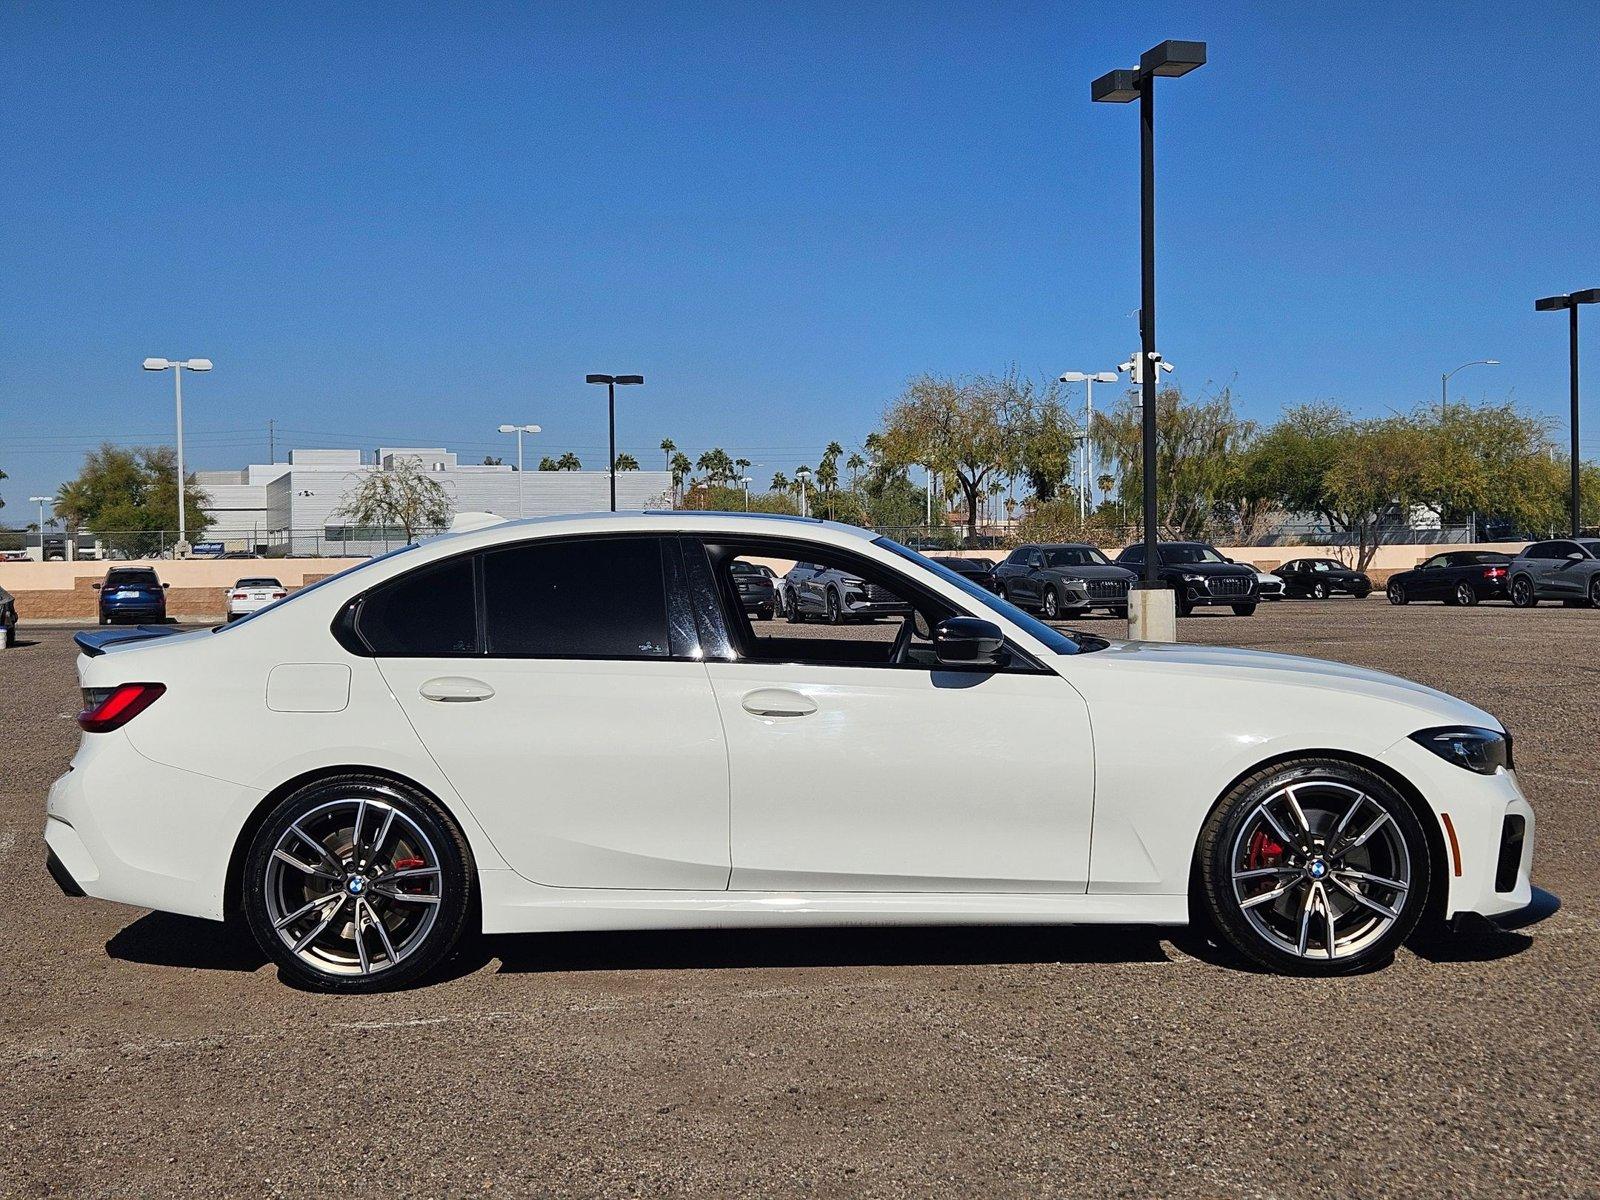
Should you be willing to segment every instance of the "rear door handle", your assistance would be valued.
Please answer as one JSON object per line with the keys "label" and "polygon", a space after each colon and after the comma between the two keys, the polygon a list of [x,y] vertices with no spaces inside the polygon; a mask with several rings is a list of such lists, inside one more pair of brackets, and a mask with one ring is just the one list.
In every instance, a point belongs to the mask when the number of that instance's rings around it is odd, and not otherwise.
{"label": "rear door handle", "polygon": [[419,691],[423,699],[443,703],[463,703],[487,700],[495,695],[494,689],[482,681],[465,677],[437,677],[422,684]]}
{"label": "rear door handle", "polygon": [[816,703],[803,694],[788,689],[766,688],[747,693],[742,699],[742,707],[752,715],[768,717],[801,717],[813,714],[817,711]]}

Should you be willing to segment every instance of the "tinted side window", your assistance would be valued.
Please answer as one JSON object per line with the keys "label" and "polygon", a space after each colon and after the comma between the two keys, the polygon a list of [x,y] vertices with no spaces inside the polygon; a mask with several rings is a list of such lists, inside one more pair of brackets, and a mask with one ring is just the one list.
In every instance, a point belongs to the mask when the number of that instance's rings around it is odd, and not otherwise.
{"label": "tinted side window", "polygon": [[487,653],[507,656],[632,658],[668,656],[669,650],[667,612],[660,542],[656,537],[537,542],[486,553],[483,557]]}
{"label": "tinted side window", "polygon": [[358,621],[358,633],[376,655],[428,657],[475,654],[478,649],[472,558],[462,557],[411,572],[372,591],[362,601]]}
{"label": "tinted side window", "polygon": [[1550,557],[1549,550],[1549,543],[1536,543],[1526,546],[1520,555],[1527,559],[1539,559]]}
{"label": "tinted side window", "polygon": [[1127,547],[1119,556],[1118,561],[1122,563],[1143,564],[1144,551],[1142,545]]}
{"label": "tinted side window", "polygon": [[1555,559],[1564,559],[1574,553],[1581,553],[1577,544],[1571,541],[1559,541],[1547,544],[1547,551],[1544,557]]}

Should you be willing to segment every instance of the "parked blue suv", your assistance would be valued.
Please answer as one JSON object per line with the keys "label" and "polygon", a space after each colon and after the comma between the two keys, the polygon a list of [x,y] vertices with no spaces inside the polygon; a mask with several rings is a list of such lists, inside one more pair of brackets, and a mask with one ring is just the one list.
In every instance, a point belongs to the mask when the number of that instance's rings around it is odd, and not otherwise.
{"label": "parked blue suv", "polygon": [[163,622],[166,618],[166,585],[160,582],[154,569],[145,567],[110,568],[102,583],[93,585],[99,592],[98,610],[100,625],[107,625],[116,620],[133,620]]}

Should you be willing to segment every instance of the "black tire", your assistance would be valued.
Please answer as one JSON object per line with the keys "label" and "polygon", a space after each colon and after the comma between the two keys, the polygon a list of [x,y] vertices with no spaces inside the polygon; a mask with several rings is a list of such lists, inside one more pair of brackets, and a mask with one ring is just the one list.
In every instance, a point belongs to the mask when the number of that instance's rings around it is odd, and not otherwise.
{"label": "black tire", "polygon": [[1042,606],[1042,613],[1046,620],[1056,620],[1060,618],[1061,610],[1059,594],[1053,586],[1047,586],[1044,594]]}
{"label": "black tire", "polygon": [[1454,593],[1455,603],[1461,606],[1474,606],[1479,603],[1480,597],[1475,587],[1469,581],[1461,581],[1457,586]]}
{"label": "black tire", "polygon": [[102,626],[108,626],[110,623],[110,618],[103,615],[99,617],[99,624]]}
{"label": "black tire", "polygon": [[757,609],[756,614],[757,618],[761,620],[772,620],[775,612],[771,606],[765,606]]}
{"label": "black tire", "polygon": [[[1226,942],[1255,964],[1280,974],[1340,976],[1385,962],[1414,929],[1426,909],[1434,866],[1424,828],[1409,801],[1381,777],[1351,762],[1308,757],[1264,768],[1241,780],[1217,806],[1203,826],[1196,852],[1197,897],[1203,914]],[[1275,872],[1265,879],[1235,881],[1235,867],[1249,869],[1259,850],[1255,840],[1270,828],[1258,818],[1258,806],[1275,798],[1291,783],[1311,827],[1301,845],[1282,845],[1272,833],[1261,846],[1267,865],[1252,869]],[[1337,822],[1358,791],[1365,796],[1350,827],[1378,826],[1367,838],[1383,837],[1361,859],[1370,878],[1386,874],[1407,885],[1402,891],[1360,882],[1345,874],[1363,847],[1348,849],[1350,857],[1323,852],[1353,840],[1348,832],[1338,833]],[[1336,913],[1332,940],[1337,957],[1323,957],[1312,950],[1329,942],[1312,894],[1318,888]],[[1304,953],[1273,938],[1294,932],[1296,907],[1303,914],[1310,909]],[[1334,882],[1342,877],[1391,915],[1383,917]],[[1286,807],[1281,821],[1298,837],[1302,835]],[[1239,892],[1252,890],[1254,920]],[[1259,902],[1262,891],[1275,893],[1280,898]],[[1343,954],[1338,949],[1345,938],[1351,939]],[[1349,919],[1344,934],[1336,922]],[[1379,809],[1391,819],[1379,821]]]}
{"label": "black tire", "polygon": [[[459,945],[475,901],[476,875],[469,847],[452,818],[430,797],[416,788],[361,774],[350,774],[314,781],[284,799],[259,828],[247,856],[242,877],[242,913],[256,941],[289,983],[316,991],[350,993],[386,991],[406,986],[441,965]],[[338,821],[342,806],[365,801],[372,828],[385,808],[393,810],[400,827],[378,848],[377,861],[363,864],[352,847],[339,845],[344,835],[336,829],[319,837],[321,875],[279,866],[273,851],[289,836],[310,861],[320,860],[312,845],[292,837],[291,828],[300,822]],[[273,907],[286,908],[312,887],[330,887],[328,898],[340,897],[322,936],[309,942],[308,951],[327,966],[319,966],[296,952],[282,937],[304,936],[296,923],[281,937],[274,925]],[[359,962],[337,964],[338,947],[324,951],[323,941],[361,943],[360,953],[376,958],[406,931],[411,921],[411,945],[402,940],[395,948],[396,962],[363,973]],[[378,945],[368,952],[365,939],[346,939],[338,929],[351,907],[349,897],[384,923]],[[389,900],[381,889],[383,878],[395,869],[412,870],[437,882],[390,885],[395,892],[411,893],[412,886],[432,887],[438,899],[430,902]],[[347,873],[337,885],[329,873],[333,862],[341,862]],[[424,856],[401,860],[400,855],[437,855],[433,871]],[[398,861],[413,861],[423,866],[395,868]],[[316,909],[303,920],[312,924],[323,910]],[[383,862],[386,851],[394,861]]]}
{"label": "black tire", "polygon": [[800,609],[797,594],[791,590],[786,593],[784,604],[786,620],[791,624],[800,624],[803,620],[803,615]]}
{"label": "black tire", "polygon": [[1253,603],[1246,603],[1244,604],[1235,604],[1231,606],[1234,614],[1240,616],[1252,616],[1256,612],[1257,604]]}
{"label": "black tire", "polygon": [[1365,600],[1371,593],[1371,588],[1359,588],[1352,591],[1352,595],[1359,600]]}
{"label": "black tire", "polygon": [[1180,594],[1175,597],[1175,608],[1176,616],[1181,617],[1189,617],[1193,611],[1193,605],[1184,595]]}
{"label": "black tire", "polygon": [[1588,591],[1588,600],[1591,607],[1600,608],[1600,574],[1591,578],[1590,585]]}
{"label": "black tire", "polygon": [[1391,580],[1387,586],[1386,591],[1387,597],[1391,605],[1400,606],[1407,604],[1409,600],[1403,584]]}
{"label": "black tire", "polygon": [[1537,606],[1538,599],[1533,583],[1527,575],[1518,575],[1511,582],[1509,590],[1512,606],[1519,608],[1531,608]]}
{"label": "black tire", "polygon": [[829,588],[826,597],[826,622],[831,625],[839,625],[844,621],[840,599],[836,590]]}
{"label": "black tire", "polygon": [[1311,585],[1310,592],[1311,598],[1318,600],[1325,600],[1329,598],[1330,592],[1328,584],[1324,581],[1318,580]]}
{"label": "black tire", "polygon": [[1117,619],[1124,620],[1128,619],[1129,610],[1127,606],[1118,606],[1110,609],[1109,611],[1112,616]]}

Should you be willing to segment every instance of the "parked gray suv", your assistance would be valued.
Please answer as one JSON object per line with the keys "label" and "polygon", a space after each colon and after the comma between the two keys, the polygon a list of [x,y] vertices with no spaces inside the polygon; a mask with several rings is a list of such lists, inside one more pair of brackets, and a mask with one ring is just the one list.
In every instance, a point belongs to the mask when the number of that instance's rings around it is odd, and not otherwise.
{"label": "parked gray suv", "polygon": [[1586,603],[1600,608],[1600,541],[1588,537],[1531,543],[1516,555],[1509,565],[1509,593],[1514,607],[1531,607],[1543,600],[1562,600],[1574,605]]}
{"label": "parked gray suv", "polygon": [[994,589],[1014,604],[1041,612],[1050,621],[1064,614],[1082,614],[1097,606],[1120,616],[1126,616],[1129,586],[1138,578],[1132,570],[1114,565],[1097,547],[1084,543],[1018,546],[994,572]]}
{"label": "parked gray suv", "polygon": [[799,623],[809,617],[820,617],[834,625],[848,619],[871,619],[881,616],[903,616],[911,611],[908,604],[886,589],[866,582],[838,568],[809,563],[798,563],[782,578],[782,611],[790,623]]}

